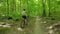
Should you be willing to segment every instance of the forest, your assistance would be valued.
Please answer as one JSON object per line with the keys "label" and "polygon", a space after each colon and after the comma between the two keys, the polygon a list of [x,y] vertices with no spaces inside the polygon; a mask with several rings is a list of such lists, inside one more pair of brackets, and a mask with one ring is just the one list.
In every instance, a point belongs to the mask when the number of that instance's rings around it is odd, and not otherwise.
{"label": "forest", "polygon": [[[60,0],[0,0],[0,34],[60,34]],[[27,15],[25,16],[23,18],[23,15]],[[25,10],[25,14],[24,12]]]}

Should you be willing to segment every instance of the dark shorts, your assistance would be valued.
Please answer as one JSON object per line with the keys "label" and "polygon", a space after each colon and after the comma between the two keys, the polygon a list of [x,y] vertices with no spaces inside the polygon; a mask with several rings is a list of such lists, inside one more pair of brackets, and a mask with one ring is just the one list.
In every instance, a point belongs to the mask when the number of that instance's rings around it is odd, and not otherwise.
{"label": "dark shorts", "polygon": [[23,15],[22,18],[26,19],[27,18],[26,15]]}

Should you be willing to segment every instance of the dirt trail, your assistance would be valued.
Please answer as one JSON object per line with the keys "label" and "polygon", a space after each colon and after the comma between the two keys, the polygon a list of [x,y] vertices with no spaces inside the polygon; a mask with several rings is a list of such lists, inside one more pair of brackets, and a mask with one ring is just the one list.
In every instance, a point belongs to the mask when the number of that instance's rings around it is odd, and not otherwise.
{"label": "dirt trail", "polygon": [[40,18],[38,17],[36,17],[35,27],[34,30],[34,34],[40,34]]}

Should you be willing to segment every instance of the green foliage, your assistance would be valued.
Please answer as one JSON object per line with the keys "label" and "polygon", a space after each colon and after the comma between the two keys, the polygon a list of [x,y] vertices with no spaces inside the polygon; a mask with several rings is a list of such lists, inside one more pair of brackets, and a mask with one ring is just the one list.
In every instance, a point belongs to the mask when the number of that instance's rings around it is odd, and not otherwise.
{"label": "green foliage", "polygon": [[[45,10],[45,15],[46,13],[45,17],[58,18],[60,18],[59,14],[60,16],[60,6],[59,8],[60,4],[60,1],[56,0],[44,0],[46,1],[42,0],[0,0],[0,14],[3,14],[7,16],[12,16],[14,18],[21,18],[22,15],[21,14],[24,8],[25,9],[26,9],[27,14],[26,12],[27,16],[33,17],[40,16],[44,15],[43,14],[43,10]],[[43,6],[44,3],[44,8]]]}

